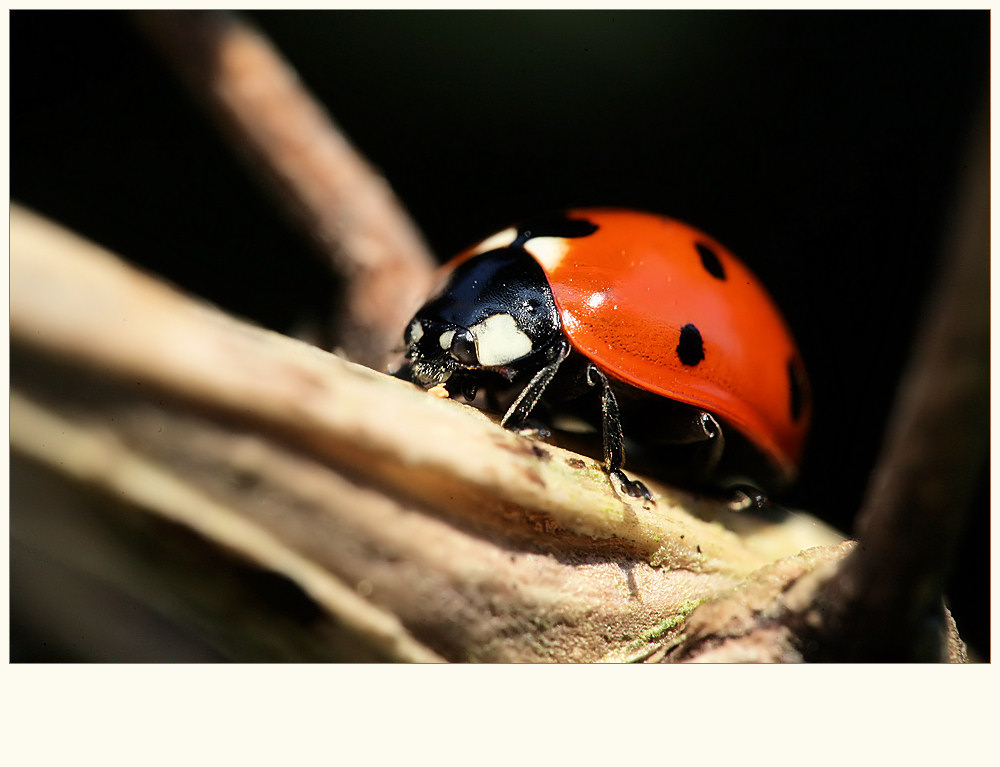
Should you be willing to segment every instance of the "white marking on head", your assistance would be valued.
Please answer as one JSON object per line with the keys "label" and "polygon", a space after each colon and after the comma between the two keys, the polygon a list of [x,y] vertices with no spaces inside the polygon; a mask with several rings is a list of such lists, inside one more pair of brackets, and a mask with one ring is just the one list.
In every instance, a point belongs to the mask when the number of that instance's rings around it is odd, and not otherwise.
{"label": "white marking on head", "polygon": [[442,333],[439,338],[439,343],[442,349],[446,351],[450,350],[451,343],[455,334],[456,330],[449,330]]}
{"label": "white marking on head", "polygon": [[543,236],[529,239],[525,242],[524,247],[547,271],[551,272],[555,270],[563,258],[569,251],[570,243],[568,239],[560,237]]}
{"label": "white marking on head", "polygon": [[588,298],[587,303],[590,307],[595,309],[602,305],[606,298],[605,294],[600,292],[595,292]]}
{"label": "white marking on head", "polygon": [[424,331],[421,323],[415,320],[411,325],[409,329],[409,344],[415,344],[422,338]]}
{"label": "white marking on head", "polygon": [[514,318],[508,314],[496,314],[471,327],[470,330],[475,340],[477,358],[483,366],[497,366],[507,364],[532,352],[532,340],[518,327]]}
{"label": "white marking on head", "polygon": [[517,230],[512,227],[503,230],[485,239],[473,248],[472,252],[476,255],[511,245],[517,239]]}

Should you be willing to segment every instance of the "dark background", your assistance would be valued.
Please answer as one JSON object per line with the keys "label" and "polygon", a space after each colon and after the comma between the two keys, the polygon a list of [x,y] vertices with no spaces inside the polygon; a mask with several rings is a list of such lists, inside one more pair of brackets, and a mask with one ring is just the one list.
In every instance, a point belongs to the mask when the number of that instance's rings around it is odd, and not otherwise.
{"label": "dark background", "polygon": [[[671,214],[710,232],[741,256],[768,286],[798,338],[812,380],[816,417],[801,480],[788,502],[849,531],[874,463],[891,403],[938,262],[971,127],[988,117],[989,14],[975,12],[392,12],[251,13],[362,152],[386,175],[441,259],[527,214],[574,205],[626,205]],[[331,279],[302,236],[285,220],[122,12],[12,12],[11,17],[11,196],[229,311],[286,333],[329,302]],[[985,462],[970,525],[949,588],[959,629],[981,657],[989,657],[989,557],[988,470]],[[60,659],[26,640],[12,642],[13,659]]]}

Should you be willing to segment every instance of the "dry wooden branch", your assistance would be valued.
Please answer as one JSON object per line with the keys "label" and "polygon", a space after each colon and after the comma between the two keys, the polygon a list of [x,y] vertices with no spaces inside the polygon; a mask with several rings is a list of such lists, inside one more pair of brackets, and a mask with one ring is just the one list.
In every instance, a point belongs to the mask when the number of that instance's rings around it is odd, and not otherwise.
{"label": "dry wooden branch", "polygon": [[[129,531],[148,524],[143,539],[167,546],[177,528],[215,548],[219,560],[233,556],[291,580],[319,607],[322,635],[339,646],[368,647],[375,657],[405,660],[617,660],[645,658],[679,640],[686,617],[699,602],[739,590],[751,573],[789,555],[822,562],[844,554],[840,536],[802,514],[776,522],[730,513],[723,506],[649,482],[659,501],[652,507],[617,497],[596,461],[504,431],[482,413],[284,337],[241,323],[175,292],[79,238],[15,206],[11,213],[12,452],[17,457],[71,487],[107,524]],[[15,536],[33,510],[28,503],[11,511]],[[833,545],[827,554],[799,554],[804,548]],[[209,573],[201,588],[213,588]]]}
{"label": "dry wooden branch", "polygon": [[248,158],[250,167],[268,182],[279,200],[319,246],[344,281],[343,304],[338,317],[331,319],[338,347],[349,359],[380,369],[406,323],[428,292],[434,263],[420,235],[385,180],[361,157],[268,41],[239,18],[227,12],[169,11],[137,13],[140,28],[154,41],[189,88]]}

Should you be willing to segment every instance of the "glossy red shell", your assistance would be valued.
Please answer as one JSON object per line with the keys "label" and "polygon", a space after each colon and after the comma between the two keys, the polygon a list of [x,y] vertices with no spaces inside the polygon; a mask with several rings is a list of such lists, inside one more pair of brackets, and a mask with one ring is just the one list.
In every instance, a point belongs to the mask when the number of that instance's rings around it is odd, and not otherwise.
{"label": "glossy red shell", "polygon": [[[544,268],[569,342],[609,375],[641,389],[709,411],[727,421],[769,457],[786,480],[796,475],[810,418],[808,386],[798,350],[782,316],[761,283],[739,259],[714,239],[677,219],[618,209],[579,209],[566,212],[567,218],[588,220],[599,227],[590,235],[562,240],[553,250],[550,243],[528,240],[524,247]],[[680,350],[682,327],[695,326],[704,356],[695,364],[685,364]],[[452,265],[483,250],[475,248],[459,256]],[[707,264],[698,244],[711,251]]]}

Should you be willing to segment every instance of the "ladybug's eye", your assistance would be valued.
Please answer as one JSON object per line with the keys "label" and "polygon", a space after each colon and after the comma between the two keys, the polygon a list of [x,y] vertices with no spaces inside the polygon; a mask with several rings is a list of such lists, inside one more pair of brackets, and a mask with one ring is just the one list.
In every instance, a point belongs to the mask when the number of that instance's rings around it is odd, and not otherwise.
{"label": "ladybug's eye", "polygon": [[451,356],[459,362],[466,365],[478,365],[479,361],[476,352],[475,340],[469,330],[462,328],[455,331],[448,350]]}

